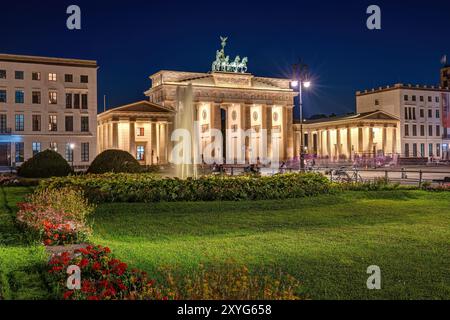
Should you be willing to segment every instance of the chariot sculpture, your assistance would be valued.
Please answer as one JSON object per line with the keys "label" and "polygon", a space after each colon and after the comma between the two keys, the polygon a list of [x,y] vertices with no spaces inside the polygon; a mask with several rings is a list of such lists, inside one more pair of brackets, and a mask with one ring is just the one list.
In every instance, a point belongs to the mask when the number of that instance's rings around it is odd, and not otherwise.
{"label": "chariot sculpture", "polygon": [[230,61],[230,57],[225,55],[225,48],[227,43],[228,37],[220,37],[221,41],[221,46],[222,46],[221,50],[216,50],[216,60],[212,64],[212,72],[227,72],[242,73],[246,73],[248,69],[247,65],[248,61],[247,57],[242,58],[241,60],[240,56],[236,56],[236,58],[232,61]]}

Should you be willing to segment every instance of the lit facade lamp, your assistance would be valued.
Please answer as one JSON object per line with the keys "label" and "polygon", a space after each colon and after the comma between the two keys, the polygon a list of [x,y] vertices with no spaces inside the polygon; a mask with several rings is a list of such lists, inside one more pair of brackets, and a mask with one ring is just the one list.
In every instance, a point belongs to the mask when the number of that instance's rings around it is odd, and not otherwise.
{"label": "lit facade lamp", "polygon": [[294,74],[296,79],[291,81],[291,88],[298,88],[299,98],[300,124],[300,166],[300,170],[304,172],[304,156],[306,149],[304,145],[303,122],[304,122],[303,117],[303,101],[302,96],[303,88],[307,89],[311,87],[311,82],[308,76],[308,66],[300,61],[299,63],[294,65]]}

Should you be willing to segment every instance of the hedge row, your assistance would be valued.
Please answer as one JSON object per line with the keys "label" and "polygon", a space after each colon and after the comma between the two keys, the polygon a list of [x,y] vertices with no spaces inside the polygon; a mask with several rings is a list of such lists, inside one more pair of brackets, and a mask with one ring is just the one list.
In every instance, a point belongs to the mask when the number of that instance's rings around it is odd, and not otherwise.
{"label": "hedge row", "polygon": [[296,198],[329,193],[332,189],[332,185],[326,177],[320,174],[312,173],[299,174],[295,173],[265,177],[252,177],[248,176],[230,177],[209,176],[196,179],[181,180],[174,178],[159,178],[149,174],[111,174],[76,176],[53,178],[42,181],[39,188],[52,188],[72,187],[82,189],[89,200],[97,203],[108,202],[156,202],[165,201],[169,202],[180,201],[232,201],[278,199]]}

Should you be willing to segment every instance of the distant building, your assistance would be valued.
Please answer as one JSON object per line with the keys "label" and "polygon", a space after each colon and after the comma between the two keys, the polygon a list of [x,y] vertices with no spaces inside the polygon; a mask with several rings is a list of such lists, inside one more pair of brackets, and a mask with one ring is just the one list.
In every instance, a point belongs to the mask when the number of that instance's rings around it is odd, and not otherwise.
{"label": "distant building", "polygon": [[356,96],[358,113],[370,112],[376,110],[381,110],[400,119],[400,130],[399,134],[400,142],[400,147],[399,152],[401,157],[410,158],[449,159],[450,127],[450,114],[449,110],[450,96],[450,91],[448,87],[418,86],[399,84],[396,85],[369,90],[357,92]]}
{"label": "distant building", "polygon": [[67,161],[75,166],[85,166],[90,164],[97,152],[96,129],[97,99],[97,61],[2,54],[0,54],[0,166],[8,166],[19,165],[37,153],[46,149],[52,149],[60,153]]}

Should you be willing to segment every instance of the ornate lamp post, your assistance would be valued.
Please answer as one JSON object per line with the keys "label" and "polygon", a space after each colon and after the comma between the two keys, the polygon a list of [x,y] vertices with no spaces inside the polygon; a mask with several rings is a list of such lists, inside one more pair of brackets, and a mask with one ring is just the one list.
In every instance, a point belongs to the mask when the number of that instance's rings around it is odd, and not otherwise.
{"label": "ornate lamp post", "polygon": [[303,171],[305,166],[304,161],[304,153],[305,149],[304,145],[303,122],[303,105],[302,94],[303,88],[307,89],[311,86],[311,82],[309,81],[308,72],[308,66],[301,61],[293,66],[294,72],[294,76],[295,80],[291,81],[291,86],[294,88],[298,88],[299,98],[300,123],[300,165],[300,170]]}

